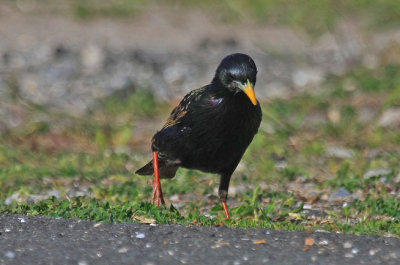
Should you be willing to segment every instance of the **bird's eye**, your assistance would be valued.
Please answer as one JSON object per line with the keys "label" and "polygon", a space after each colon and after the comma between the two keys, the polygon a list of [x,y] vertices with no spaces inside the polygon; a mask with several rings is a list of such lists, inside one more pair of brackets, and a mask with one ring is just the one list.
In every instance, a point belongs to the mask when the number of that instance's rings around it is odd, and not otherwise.
{"label": "bird's eye", "polygon": [[233,75],[229,73],[227,75],[227,79],[228,83],[230,83],[235,79]]}

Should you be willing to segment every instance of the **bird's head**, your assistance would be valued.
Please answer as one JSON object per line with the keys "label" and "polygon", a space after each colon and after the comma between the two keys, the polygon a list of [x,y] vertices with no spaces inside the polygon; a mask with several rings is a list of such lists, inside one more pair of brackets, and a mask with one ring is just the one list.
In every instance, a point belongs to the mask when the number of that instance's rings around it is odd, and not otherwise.
{"label": "bird's head", "polygon": [[244,92],[248,97],[252,103],[252,104],[257,105],[257,101],[254,90],[254,86],[256,82],[257,67],[251,57],[247,55],[239,53],[235,53],[227,56],[223,59],[218,67],[214,78],[212,83],[219,85],[228,90],[234,93]]}

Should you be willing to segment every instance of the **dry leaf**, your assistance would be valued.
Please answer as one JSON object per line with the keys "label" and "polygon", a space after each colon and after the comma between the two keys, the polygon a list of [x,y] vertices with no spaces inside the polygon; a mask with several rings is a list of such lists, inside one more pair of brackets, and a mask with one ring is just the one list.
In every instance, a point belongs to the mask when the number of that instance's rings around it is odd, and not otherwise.
{"label": "dry leaf", "polygon": [[313,238],[307,237],[305,240],[305,245],[307,246],[311,246],[315,244],[315,242]]}
{"label": "dry leaf", "polygon": [[260,244],[266,244],[266,240],[264,239],[257,239],[259,240],[255,240],[254,239],[253,244],[257,245]]}
{"label": "dry leaf", "polygon": [[298,213],[289,213],[289,217],[291,217],[293,219],[298,220],[302,219],[301,215]]}
{"label": "dry leaf", "polygon": [[224,245],[230,245],[230,242],[222,241],[217,241],[216,243],[221,246]]}
{"label": "dry leaf", "polygon": [[148,218],[144,216],[133,216],[133,219],[140,222],[140,223],[145,224],[151,224],[156,223],[156,220],[152,218]]}

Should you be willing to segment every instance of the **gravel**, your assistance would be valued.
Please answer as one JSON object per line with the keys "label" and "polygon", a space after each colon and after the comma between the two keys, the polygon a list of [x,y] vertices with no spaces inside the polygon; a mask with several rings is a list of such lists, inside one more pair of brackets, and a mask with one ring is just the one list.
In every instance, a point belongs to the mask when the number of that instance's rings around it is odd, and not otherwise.
{"label": "gravel", "polygon": [[[258,98],[275,97],[285,98],[295,94],[318,89],[323,81],[331,74],[340,75],[363,63],[370,68],[377,67],[380,53],[390,46],[395,35],[393,31],[368,34],[351,23],[341,23],[336,30],[316,38],[310,38],[286,28],[267,27],[255,24],[245,24],[232,30],[230,25],[217,23],[205,14],[197,13],[179,13],[162,10],[150,10],[131,20],[126,21],[99,19],[92,23],[77,22],[61,16],[50,16],[26,15],[18,13],[2,16],[0,20],[0,30],[3,40],[0,46],[0,129],[5,126],[14,127],[22,123],[23,119],[10,103],[16,98],[73,115],[80,116],[92,108],[100,99],[119,91],[132,93],[139,88],[150,89],[161,101],[180,97],[187,92],[209,82],[219,61],[226,55],[233,52],[245,52],[254,57],[259,69],[257,92]],[[390,126],[397,121],[395,115],[397,110],[388,110],[379,121],[382,126]],[[155,11],[159,19],[147,19],[154,16]],[[179,20],[180,27],[175,24]]]}
{"label": "gravel", "polygon": [[104,224],[72,219],[50,218],[35,216],[22,216],[3,214],[0,218],[0,264],[144,264],[284,264],[398,264],[400,244],[400,239],[369,236],[348,235],[319,231],[309,233],[305,232],[277,231],[265,229],[232,229],[225,227],[204,227],[172,225],[149,225],[134,223]]}

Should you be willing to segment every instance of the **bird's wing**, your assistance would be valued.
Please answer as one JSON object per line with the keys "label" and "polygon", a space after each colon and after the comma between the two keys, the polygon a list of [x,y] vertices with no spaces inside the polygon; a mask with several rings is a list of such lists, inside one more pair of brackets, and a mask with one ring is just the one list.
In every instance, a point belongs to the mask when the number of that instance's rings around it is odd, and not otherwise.
{"label": "bird's wing", "polygon": [[190,111],[192,103],[199,101],[205,90],[205,86],[194,90],[188,93],[182,100],[177,107],[175,107],[166,122],[162,128],[163,129],[165,129],[174,125],[181,123],[186,114]]}
{"label": "bird's wing", "polygon": [[[211,114],[207,110],[207,104],[209,105],[210,94],[206,86],[189,92],[171,113],[167,121],[160,131],[159,131],[153,136],[152,143],[152,151],[159,151],[160,159],[175,160],[179,163],[180,157],[184,155],[184,153],[196,147],[194,138],[199,136],[198,128],[199,124],[204,125],[203,120],[211,119]],[[203,113],[209,113],[206,115]]]}

